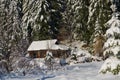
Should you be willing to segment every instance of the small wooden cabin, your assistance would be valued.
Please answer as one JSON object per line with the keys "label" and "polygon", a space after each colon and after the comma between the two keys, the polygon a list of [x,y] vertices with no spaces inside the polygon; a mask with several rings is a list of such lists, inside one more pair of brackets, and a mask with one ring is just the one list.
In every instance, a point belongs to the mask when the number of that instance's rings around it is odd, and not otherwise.
{"label": "small wooden cabin", "polygon": [[35,41],[32,42],[28,49],[29,56],[32,58],[44,58],[46,55],[46,53],[48,50],[52,52],[53,56],[59,58],[63,56],[66,56],[67,54],[68,47],[67,47],[63,45],[59,45],[55,44],[57,40],[55,39],[53,40],[49,40]]}

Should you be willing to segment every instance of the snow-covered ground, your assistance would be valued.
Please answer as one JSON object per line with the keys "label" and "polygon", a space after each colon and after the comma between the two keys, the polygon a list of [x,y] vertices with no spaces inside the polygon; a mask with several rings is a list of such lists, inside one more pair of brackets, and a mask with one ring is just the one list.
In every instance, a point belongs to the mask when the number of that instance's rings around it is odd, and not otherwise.
{"label": "snow-covered ground", "polygon": [[9,78],[11,77],[7,77],[2,80],[120,80],[120,75],[113,75],[109,73],[110,74],[102,74],[98,73],[98,72],[100,68],[103,63],[104,62],[93,62],[89,63],[82,63],[73,65],[63,66],[65,67],[57,71],[48,72],[45,76],[45,74],[34,75],[18,76],[14,77],[16,76]]}

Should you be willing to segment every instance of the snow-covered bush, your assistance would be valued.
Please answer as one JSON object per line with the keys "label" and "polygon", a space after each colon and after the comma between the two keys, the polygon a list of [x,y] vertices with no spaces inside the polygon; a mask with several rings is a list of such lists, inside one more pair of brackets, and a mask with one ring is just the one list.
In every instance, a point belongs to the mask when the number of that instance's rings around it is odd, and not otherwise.
{"label": "snow-covered bush", "polygon": [[[74,51],[71,52],[71,56],[67,59],[68,64],[74,64],[78,63],[91,62],[92,61],[92,57],[90,53],[88,51],[79,49],[78,50],[74,52]],[[69,60],[68,61],[68,59],[69,59]]]}
{"label": "snow-covered bush", "polygon": [[76,54],[72,54],[71,57],[71,59],[77,61],[77,55]]}
{"label": "snow-covered bush", "polygon": [[16,61],[12,67],[13,67],[13,71],[17,73],[20,73],[24,75],[27,74],[38,74],[42,72],[42,68],[45,68],[44,62],[40,61],[40,59],[31,59],[23,57],[22,57]]}
{"label": "snow-covered bush", "polygon": [[94,56],[90,57],[92,58],[92,61],[102,61],[103,59],[103,57]]}
{"label": "snow-covered bush", "polygon": [[6,60],[1,60],[0,63],[0,75],[7,74],[9,72],[8,69],[8,64]]}
{"label": "snow-covered bush", "polygon": [[47,50],[45,60],[45,64],[48,68],[49,70],[53,70],[53,67],[54,61],[52,52],[48,51]]}
{"label": "snow-covered bush", "polygon": [[119,73],[120,71],[120,60],[118,58],[114,57],[111,57],[107,59],[103,65],[100,70],[100,72],[104,73],[109,72],[111,72],[115,75]]}

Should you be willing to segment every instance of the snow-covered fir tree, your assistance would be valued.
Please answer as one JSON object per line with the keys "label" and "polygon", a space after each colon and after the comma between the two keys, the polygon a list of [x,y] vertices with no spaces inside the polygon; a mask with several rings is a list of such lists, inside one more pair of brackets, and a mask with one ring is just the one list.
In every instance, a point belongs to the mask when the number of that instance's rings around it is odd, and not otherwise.
{"label": "snow-covered fir tree", "polygon": [[17,57],[21,55],[25,51],[23,47],[23,50],[22,47],[21,47],[23,43],[22,42],[22,34],[23,36],[22,31],[21,23],[22,19],[22,14],[21,9],[22,11],[21,4],[21,0],[19,2],[17,1],[5,0],[1,0],[0,3],[0,47],[2,47],[2,52],[3,50],[2,54],[4,55],[4,59],[8,62],[8,66],[11,67],[13,63],[12,62],[13,59],[17,56]]}
{"label": "snow-covered fir tree", "polygon": [[109,7],[108,6],[107,0],[103,1],[99,0],[66,0],[66,4],[65,11],[63,13],[63,19],[66,24],[67,24],[69,32],[71,32],[70,35],[71,35],[70,38],[72,38],[74,40],[81,40],[86,42],[89,43],[91,39],[91,35],[94,33],[95,29],[93,28],[97,27],[95,25],[98,18],[99,20],[99,22],[98,22],[101,27],[103,32],[105,32],[105,28],[103,24],[110,18],[110,15],[109,15],[111,12]]}
{"label": "snow-covered fir tree", "polygon": [[[69,32],[69,36],[70,35],[68,39],[69,40],[71,41],[69,42],[80,39],[81,40],[83,40],[84,37],[82,36],[85,36],[85,32],[88,32],[86,30],[88,29],[86,29],[87,25],[86,26],[87,21],[88,13],[87,15],[88,12],[89,1],[87,0],[86,1],[82,0],[66,0],[64,1],[66,5],[65,6],[65,11],[63,13],[63,19],[65,26],[66,24],[66,28]],[[84,15],[85,13],[86,15]],[[84,29],[85,31],[83,31]]]}
{"label": "snow-covered fir tree", "polygon": [[[22,19],[23,19],[23,23],[22,21],[23,25],[23,28],[24,36],[29,38],[27,39],[30,41],[32,40],[30,39],[37,40],[39,39],[40,32],[42,34],[40,30],[41,30],[44,25],[44,28],[43,29],[47,28],[45,27],[48,26],[47,23],[48,20],[47,20],[49,17],[46,11],[47,9],[48,4],[47,4],[45,0],[38,1],[34,1],[24,0],[23,3],[23,13],[24,15]],[[42,31],[45,32],[45,30]]]}
{"label": "snow-covered fir tree", "polygon": [[62,15],[61,16],[62,8],[62,0],[61,1],[59,0],[55,0],[57,1],[53,0],[52,1],[50,0],[44,0],[32,1],[26,0],[22,3],[24,3],[23,6],[23,15],[24,13],[23,20],[23,27],[24,25],[23,29],[25,37],[27,36],[30,41],[33,40],[38,40],[45,39],[56,38],[57,35],[56,34],[58,33],[59,25],[61,21]]}
{"label": "snow-covered fir tree", "polygon": [[107,59],[104,63],[102,67],[101,68],[100,72],[106,73],[107,72],[112,72],[114,74],[118,74],[120,71],[120,8],[119,10],[120,6],[120,1],[118,0],[111,0],[111,8],[113,12],[112,17],[106,24],[106,25],[108,28],[108,30],[107,30],[105,35],[107,39],[107,40],[104,45],[104,50],[105,48],[104,55]]}
{"label": "snow-covered fir tree", "polygon": [[65,29],[69,31],[68,32],[69,36],[67,40],[69,41],[67,42],[71,42],[73,40],[73,36],[75,25],[75,13],[74,15],[75,11],[75,7],[74,9],[75,5],[74,7],[76,1],[79,3],[77,0],[65,0],[64,3],[64,7],[65,9],[62,15],[63,17],[63,24],[65,25]]}
{"label": "snow-covered fir tree", "polygon": [[89,39],[89,37],[87,37],[91,35],[88,35],[89,33],[88,29],[87,28],[88,25],[87,24],[89,13],[88,15],[89,11],[88,8],[89,10],[89,4],[90,6],[89,2],[91,1],[87,0],[76,0],[76,1],[72,7],[74,8],[74,12],[75,20],[73,21],[75,21],[74,25],[75,23],[74,27],[75,25],[74,32],[74,38],[77,40],[88,41]]}
{"label": "snow-covered fir tree", "polygon": [[[90,37],[88,39],[90,42],[93,41],[94,37],[93,37],[96,32],[97,32],[96,29],[97,25],[101,26],[100,27],[100,31],[102,31],[103,35],[105,33],[106,29],[104,26],[104,24],[110,17],[111,10],[110,10],[108,1],[106,0],[102,1],[104,0],[90,0],[89,3],[90,4],[88,8],[90,9],[88,9],[89,11],[88,18],[87,27],[88,31],[86,32],[89,33],[85,35],[89,35],[86,37]],[[91,35],[93,36],[90,36]]]}
{"label": "snow-covered fir tree", "polygon": [[17,47],[17,44],[19,44],[22,38],[22,29],[20,25],[21,25],[21,15],[22,17],[21,9],[20,5],[16,5],[20,3],[16,1],[6,1],[2,0],[0,6],[1,6],[0,8],[2,11],[0,17],[0,23],[1,21],[0,28],[0,40],[1,46],[6,55],[9,53],[9,50],[13,50],[12,49]]}

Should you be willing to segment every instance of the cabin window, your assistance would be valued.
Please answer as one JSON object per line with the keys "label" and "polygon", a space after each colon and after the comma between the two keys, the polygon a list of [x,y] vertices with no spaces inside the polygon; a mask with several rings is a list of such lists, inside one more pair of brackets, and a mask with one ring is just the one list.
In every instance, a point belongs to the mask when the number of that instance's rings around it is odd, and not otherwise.
{"label": "cabin window", "polygon": [[33,54],[33,58],[36,58],[36,54],[34,52]]}
{"label": "cabin window", "polygon": [[2,54],[2,49],[0,47],[0,54]]}
{"label": "cabin window", "polygon": [[34,51],[33,53],[33,58],[36,58],[37,56],[37,55]]}

